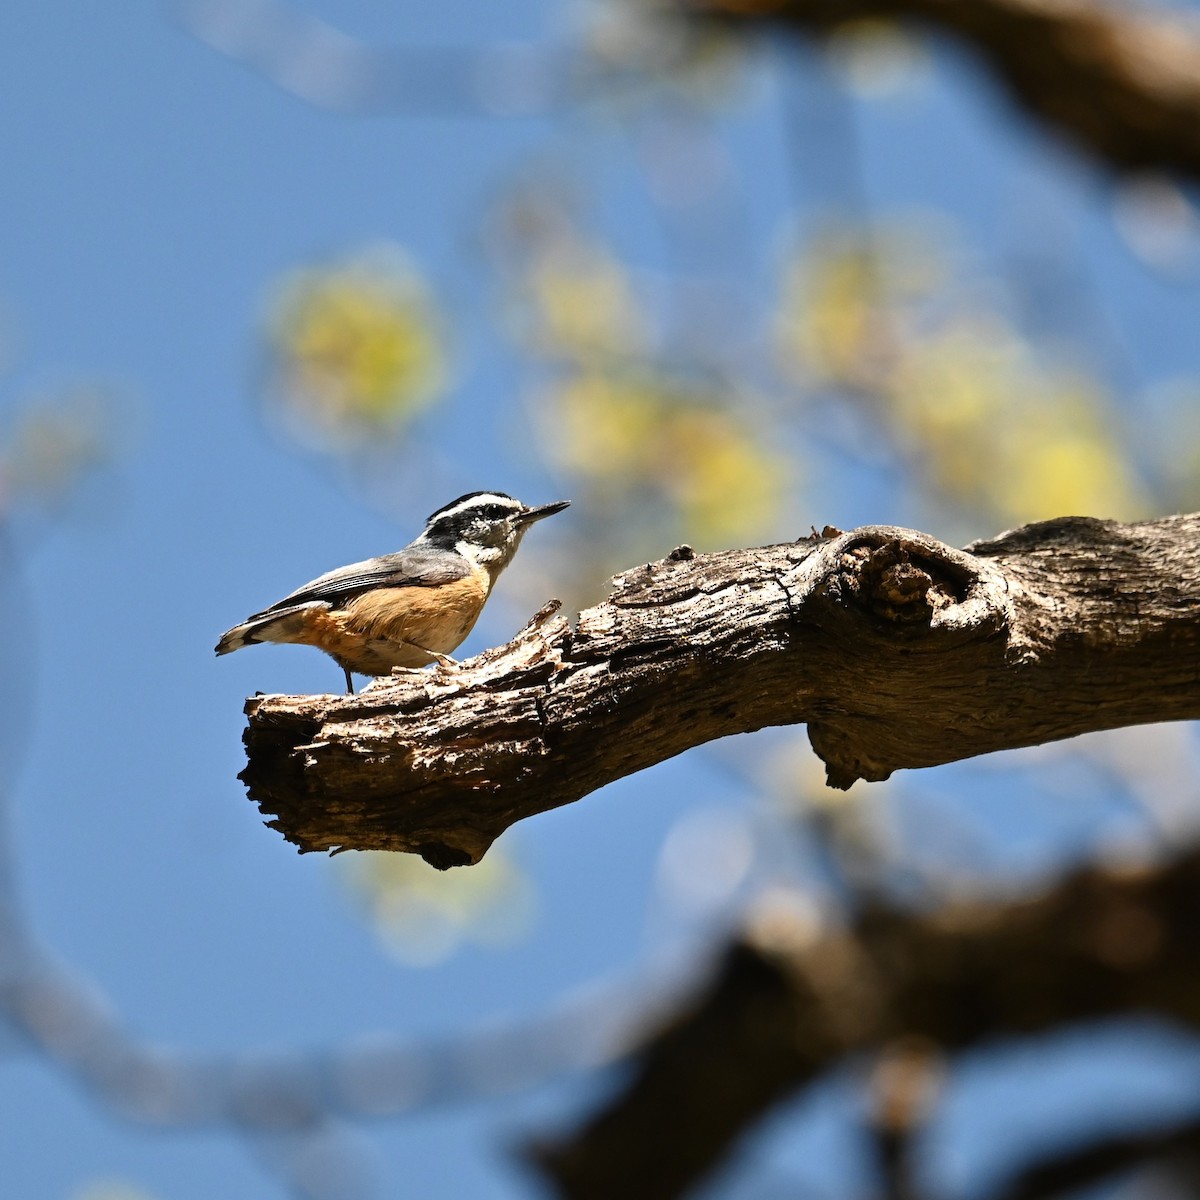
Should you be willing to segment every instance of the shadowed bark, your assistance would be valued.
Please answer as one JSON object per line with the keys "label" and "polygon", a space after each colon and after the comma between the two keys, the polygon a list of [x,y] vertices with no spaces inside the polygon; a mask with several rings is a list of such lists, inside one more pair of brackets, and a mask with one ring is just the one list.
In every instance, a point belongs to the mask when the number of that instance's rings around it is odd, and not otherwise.
{"label": "shadowed bark", "polygon": [[498,834],[519,819],[577,800],[607,783],[710,740],[767,726],[804,722],[834,786],[1099,729],[1200,716],[1200,514],[1129,525],[1080,517],[1035,524],[959,551],[915,531],[877,526],[815,540],[700,556],[686,549],[617,577],[611,599],[581,613],[574,629],[548,606],[515,640],[454,668],[407,672],[374,685],[358,696],[261,696],[248,701],[246,784],[272,825],[303,850],[350,848],[412,851],[439,867],[477,862]]}

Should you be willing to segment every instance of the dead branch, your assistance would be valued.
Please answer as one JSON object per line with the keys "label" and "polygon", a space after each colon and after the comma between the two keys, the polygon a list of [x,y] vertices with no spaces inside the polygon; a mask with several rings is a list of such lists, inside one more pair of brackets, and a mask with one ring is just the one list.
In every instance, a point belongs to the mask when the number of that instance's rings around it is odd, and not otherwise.
{"label": "dead branch", "polygon": [[[747,940],[729,950],[714,979],[637,1057],[633,1080],[608,1106],[573,1133],[529,1151],[568,1200],[621,1196],[629,1200],[661,1200],[680,1195],[727,1155],[732,1145],[765,1111],[847,1057],[907,1042],[951,1053],[988,1039],[1046,1031],[1072,1022],[1134,1012],[1155,1013],[1200,1029],[1200,938],[1200,850],[1164,867],[1136,871],[1090,868],[1068,877],[1040,896],[1009,902],[961,902],[926,916],[879,908],[865,914],[851,931],[806,937],[793,920],[761,920]],[[1133,1161],[1135,1151],[1168,1151],[1176,1143],[1150,1138],[1143,1144],[1098,1148],[1022,1177],[1020,1195],[1046,1195],[1036,1189],[1048,1181],[1093,1178],[1091,1172]]]}
{"label": "dead branch", "polygon": [[684,10],[735,25],[768,25],[811,34],[824,34],[848,21],[867,18],[909,19],[960,38],[980,53],[1017,101],[1040,121],[1061,131],[1106,162],[1122,170],[1166,170],[1194,177],[1200,175],[1200,25],[1180,12],[1158,12],[1090,0],[858,0],[678,0]]}
{"label": "dead branch", "polygon": [[513,641],[454,668],[408,672],[370,687],[362,695],[261,696],[248,701],[246,784],[270,823],[303,850],[370,848],[417,852],[438,867],[477,862],[497,835],[517,820],[574,801],[608,783],[710,740],[767,726],[804,722],[834,786],[886,778],[898,768],[922,767],[1117,726],[1200,717],[1200,518],[1200,514],[1129,525],[1083,517],[1034,524],[960,552],[914,530],[871,526],[825,539],[699,556],[686,549],[617,577],[611,599],[580,614],[576,628],[547,610]]}

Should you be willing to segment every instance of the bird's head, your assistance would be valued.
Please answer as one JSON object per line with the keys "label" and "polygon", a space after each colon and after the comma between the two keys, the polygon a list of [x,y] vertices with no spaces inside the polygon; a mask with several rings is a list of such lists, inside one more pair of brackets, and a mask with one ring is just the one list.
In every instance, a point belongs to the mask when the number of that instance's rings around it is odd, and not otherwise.
{"label": "bird's head", "polygon": [[487,491],[469,493],[454,500],[432,513],[419,540],[444,549],[453,549],[495,574],[510,562],[526,531],[535,522],[565,509],[570,502],[564,501],[538,506],[528,506],[505,493]]}

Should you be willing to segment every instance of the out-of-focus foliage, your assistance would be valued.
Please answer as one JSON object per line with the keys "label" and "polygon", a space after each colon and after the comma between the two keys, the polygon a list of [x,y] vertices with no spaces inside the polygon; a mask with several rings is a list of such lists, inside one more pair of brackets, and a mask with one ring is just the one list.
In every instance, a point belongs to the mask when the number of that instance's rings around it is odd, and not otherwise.
{"label": "out-of-focus foliage", "polygon": [[594,0],[587,13],[580,46],[588,75],[604,82],[603,98],[610,107],[628,101],[641,105],[652,92],[666,92],[687,103],[713,107],[725,100],[736,85],[748,55],[744,39],[716,25],[688,21],[671,0]]}
{"label": "out-of-focus foliage", "polygon": [[536,899],[530,879],[502,847],[496,847],[472,871],[438,872],[415,856],[380,852],[359,853],[346,860],[345,879],[356,901],[366,913],[385,951],[407,966],[432,966],[469,944],[500,946],[518,941],[530,931],[536,914]]}
{"label": "out-of-focus foliage", "polygon": [[83,475],[112,456],[115,416],[110,392],[99,385],[83,384],[40,395],[22,403],[10,427],[0,433],[0,517],[24,502],[43,508],[59,508]]}
{"label": "out-of-focus foliage", "polygon": [[754,410],[731,390],[723,396],[712,386],[648,369],[620,372],[584,368],[565,375],[548,386],[539,401],[547,447],[554,461],[582,487],[587,502],[616,515],[658,512],[660,525],[707,547],[732,544],[751,531],[766,529],[778,509],[786,478],[786,460],[769,448],[745,414]]}
{"label": "out-of-focus foliage", "polygon": [[645,351],[650,319],[642,309],[627,268],[602,248],[572,236],[550,238],[529,260],[511,307],[518,333],[529,353],[564,362],[617,362]]}
{"label": "out-of-focus foliage", "polygon": [[445,384],[446,358],[439,318],[430,295],[402,251],[391,245],[376,247],[334,264],[297,269],[278,286],[269,306],[268,333],[271,395],[289,430],[301,440],[318,448],[349,448],[402,433],[416,415],[440,396]]}
{"label": "out-of-focus foliage", "polygon": [[1114,197],[1113,208],[1114,225],[1130,250],[1151,270],[1168,278],[1183,282],[1195,279],[1200,268],[1200,216],[1184,188],[1178,183],[1164,177],[1145,176],[1120,182]]}
{"label": "out-of-focus foliage", "polygon": [[848,87],[864,99],[878,99],[921,81],[928,73],[931,63],[923,41],[897,22],[871,18],[847,21],[835,29],[824,46],[826,57]]}
{"label": "out-of-focus foliage", "polygon": [[673,538],[704,546],[722,546],[763,535],[777,515],[786,493],[788,460],[767,442],[767,417],[756,394],[721,373],[674,360],[660,328],[660,318],[644,298],[635,276],[621,260],[579,228],[570,195],[519,189],[492,223],[492,248],[500,265],[510,329],[536,368],[537,383],[531,388],[529,411],[548,462],[597,526],[597,538],[589,539],[587,568],[595,569],[608,553],[596,554],[607,530],[621,530],[625,554],[651,552]]}
{"label": "out-of-focus foliage", "polygon": [[115,1179],[99,1179],[86,1184],[71,1196],[71,1200],[156,1200],[152,1194],[134,1185]]}
{"label": "out-of-focus foliage", "polygon": [[1174,511],[1193,511],[1200,506],[1200,378],[1189,377],[1170,381],[1156,389],[1151,398],[1160,414],[1158,427],[1172,430],[1172,453],[1164,456],[1162,463],[1163,486],[1168,508]]}
{"label": "out-of-focus foliage", "polygon": [[1048,352],[1030,342],[981,288],[972,294],[943,245],[916,231],[899,227],[869,235],[829,228],[813,238],[787,269],[778,319],[778,340],[785,369],[804,388],[834,390],[843,401],[860,406],[911,466],[916,486],[1005,525],[1070,513],[1104,513],[1132,519],[1146,507],[1145,491],[1136,477],[1115,408],[1099,382],[1077,368],[1061,365]]}

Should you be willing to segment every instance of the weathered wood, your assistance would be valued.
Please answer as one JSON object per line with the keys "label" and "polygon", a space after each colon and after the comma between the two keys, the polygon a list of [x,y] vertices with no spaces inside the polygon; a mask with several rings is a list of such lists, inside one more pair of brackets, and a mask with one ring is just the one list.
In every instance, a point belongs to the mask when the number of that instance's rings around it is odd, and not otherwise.
{"label": "weathered wood", "polygon": [[771,725],[804,722],[835,786],[885,778],[896,769],[922,767],[1121,725],[1200,717],[1200,518],[1200,514],[1129,525],[1080,517],[1031,525],[960,552],[914,530],[872,526],[824,539],[698,556],[684,546],[663,561],[618,575],[611,599],[581,613],[574,629],[548,607],[513,641],[456,667],[406,672],[355,695],[260,696],[248,701],[246,784],[272,825],[303,850],[390,849],[420,853],[437,867],[477,862],[497,835],[517,820],[578,799],[599,787],[710,740]]}

